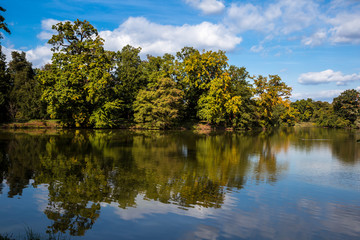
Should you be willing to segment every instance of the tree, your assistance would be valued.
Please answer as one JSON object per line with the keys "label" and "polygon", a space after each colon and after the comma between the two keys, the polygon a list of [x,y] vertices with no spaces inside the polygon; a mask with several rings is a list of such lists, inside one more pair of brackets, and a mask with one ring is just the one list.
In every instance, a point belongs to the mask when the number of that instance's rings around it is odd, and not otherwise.
{"label": "tree", "polygon": [[124,107],[121,113],[120,117],[130,120],[133,115],[133,103],[136,97],[139,90],[146,86],[147,80],[144,74],[144,65],[139,55],[141,48],[135,48],[127,44],[121,51],[116,52],[114,57],[115,71],[115,81],[116,83],[114,88],[115,93],[119,98],[122,102]]}
{"label": "tree", "polygon": [[24,52],[20,53],[14,51],[12,54],[12,59],[9,63],[8,71],[11,79],[12,84],[12,88],[10,94],[10,106],[11,112],[10,112],[12,119],[21,120],[28,120],[34,118],[42,118],[45,114],[45,110],[40,100],[41,96],[41,91],[39,82],[35,78],[35,72],[32,68],[32,64],[26,60],[26,55]]}
{"label": "tree", "polygon": [[353,123],[356,121],[360,114],[360,103],[359,92],[354,89],[350,89],[352,90],[347,90],[343,92],[337,97],[333,99],[333,104],[334,112],[339,116]]}
{"label": "tree", "polygon": [[89,22],[76,20],[74,23],[68,21],[64,23],[59,23],[52,27],[57,33],[47,42],[53,46],[52,50],[53,54],[51,66],[47,71],[40,71],[39,78],[44,88],[42,99],[48,103],[48,112],[51,118],[59,118],[64,126],[87,127],[111,127],[117,125],[117,119],[113,118],[115,112],[120,111],[122,106],[121,102],[115,94],[114,89],[115,83],[111,75],[113,53],[105,51],[103,47],[103,39],[100,38],[97,31]]}
{"label": "tree", "polygon": [[7,72],[6,65],[6,60],[5,56],[2,52],[2,47],[0,44],[0,113],[1,111],[0,118],[0,122],[8,121],[9,117],[8,111],[9,105],[9,93],[11,88],[11,84],[9,76]]}
{"label": "tree", "polygon": [[229,106],[227,106],[228,112],[227,118],[232,127],[241,128],[246,128],[248,129],[256,126],[256,119],[255,115],[256,109],[255,101],[253,100],[254,90],[252,85],[248,82],[249,74],[244,67],[238,67],[231,65],[227,71],[231,79],[230,91],[233,97],[241,98],[241,105],[232,104],[233,100]]}
{"label": "tree", "polygon": [[291,107],[295,109],[298,113],[297,113],[299,121],[304,122],[308,122],[311,120],[315,110],[315,106],[313,100],[309,98],[307,100],[303,99],[299,100],[296,101],[291,103]]}
{"label": "tree", "polygon": [[[8,24],[4,22],[5,20],[4,16],[1,15],[1,12],[5,12],[7,10],[5,9],[4,8],[0,6],[0,29],[8,33],[9,34],[11,33],[7,25]],[[1,31],[0,34],[0,39],[4,38],[3,37]]]}
{"label": "tree", "polygon": [[[290,103],[288,99],[290,96],[292,89],[285,84],[278,75],[269,75],[269,78],[260,75],[258,78],[253,77],[255,86],[256,100],[258,108],[258,113],[261,127],[270,127],[279,124],[279,114],[274,115],[274,109],[280,105],[284,106],[287,111],[290,111]],[[281,113],[286,115],[286,112]]]}
{"label": "tree", "polygon": [[161,78],[155,83],[150,83],[147,89],[140,90],[134,103],[135,117],[135,122],[141,125],[138,125],[146,128],[165,129],[171,127],[179,117],[179,111],[182,105],[183,95],[182,91],[176,87],[176,83],[172,79],[168,78]]}
{"label": "tree", "polygon": [[218,124],[225,121],[225,115],[227,111],[232,111],[237,112],[239,104],[241,106],[241,97],[235,97],[233,99],[229,91],[230,84],[230,80],[229,74],[225,73],[218,78],[213,79],[209,84],[210,88],[207,92],[201,95],[198,104],[198,115],[201,120],[205,120],[213,124]]}
{"label": "tree", "polygon": [[203,51],[202,53],[195,49],[191,48],[184,48],[181,52],[177,53],[178,58],[181,62],[180,83],[185,94],[186,110],[188,120],[189,119],[195,119],[200,116],[204,116],[203,112],[200,108],[205,106],[204,101],[199,105],[200,98],[204,99],[206,96],[200,97],[204,94],[207,94],[207,92],[211,87],[211,81],[215,79],[219,80],[225,76],[224,73],[228,66],[227,59],[225,52],[221,51],[216,52],[210,51]]}
{"label": "tree", "polygon": [[[2,51],[1,41],[0,44],[0,112],[2,113],[0,116],[0,122],[4,122],[4,121],[8,120],[8,112],[9,94],[11,86],[9,77],[7,73],[6,72],[6,58]],[[5,19],[1,13],[6,11],[7,10],[0,6],[0,30],[2,30],[9,34],[10,34],[10,31],[5,22],[4,23]],[[3,37],[2,33],[0,31],[0,39],[4,38]]]}

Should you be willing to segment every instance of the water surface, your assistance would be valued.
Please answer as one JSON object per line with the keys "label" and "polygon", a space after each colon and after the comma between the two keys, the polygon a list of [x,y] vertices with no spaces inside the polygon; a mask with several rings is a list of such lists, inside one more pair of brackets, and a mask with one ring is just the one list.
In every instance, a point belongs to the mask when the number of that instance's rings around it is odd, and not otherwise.
{"label": "water surface", "polygon": [[30,131],[0,132],[0,233],[21,233],[28,227],[39,233],[63,233],[73,239],[360,239],[360,167],[359,132],[345,130],[288,128],[279,131],[255,133],[225,133],[162,132],[156,131],[139,132],[119,131]]}

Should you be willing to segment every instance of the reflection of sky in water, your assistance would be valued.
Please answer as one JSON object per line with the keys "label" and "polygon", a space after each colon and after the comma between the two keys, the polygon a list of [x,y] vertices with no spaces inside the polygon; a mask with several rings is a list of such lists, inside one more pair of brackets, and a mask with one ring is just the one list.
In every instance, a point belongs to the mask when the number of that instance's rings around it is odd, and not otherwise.
{"label": "reflection of sky in water", "polygon": [[360,191],[360,162],[349,165],[343,163],[331,153],[329,147],[322,146],[310,152],[305,152],[298,149],[292,148],[285,154],[280,154],[277,156],[279,160],[286,159],[289,163],[290,167],[287,172],[288,178],[292,178],[313,184],[319,185],[330,186],[333,188],[342,188],[351,190]]}
{"label": "reflection of sky in water", "polygon": [[[109,204],[103,203],[101,206],[104,208],[113,208],[114,213],[124,220],[132,220],[141,219],[146,217],[146,215],[157,214],[162,214],[173,213],[179,215],[187,216],[199,219],[204,219],[213,218],[217,210],[213,208],[208,208],[201,206],[197,205],[184,209],[175,204],[165,204],[157,201],[149,200],[145,200],[143,195],[138,195],[136,198],[136,207],[129,207],[125,209],[119,208],[117,203],[113,203]],[[224,203],[220,209],[228,211],[227,210],[231,211],[235,204],[235,199],[231,197],[231,194],[225,196]]]}
{"label": "reflection of sky in water", "polygon": [[[158,218],[167,219],[164,221],[177,223],[179,215],[187,220],[180,225],[169,225],[168,231],[181,232],[181,235],[170,235],[170,239],[237,239],[241,238],[250,239],[266,238],[275,239],[293,239],[294,235],[298,239],[308,239],[325,232],[328,239],[340,239],[345,237],[349,239],[356,239],[360,233],[360,198],[351,200],[352,192],[340,190],[333,194],[331,189],[320,187],[305,186],[297,187],[298,182],[293,182],[274,186],[262,184],[257,186],[251,185],[240,191],[228,193],[222,208],[218,209],[195,207],[184,210],[175,205],[165,204],[153,201],[144,200],[142,196],[138,196],[136,203],[136,208],[119,209],[115,204],[104,204],[102,211],[106,211],[105,215],[116,215],[122,220],[126,220],[143,227],[144,223]],[[154,220],[152,227],[160,232],[162,227]],[[339,194],[343,196],[342,203],[337,203]],[[313,192],[319,192],[318,196]],[[176,230],[179,227],[181,231]]]}

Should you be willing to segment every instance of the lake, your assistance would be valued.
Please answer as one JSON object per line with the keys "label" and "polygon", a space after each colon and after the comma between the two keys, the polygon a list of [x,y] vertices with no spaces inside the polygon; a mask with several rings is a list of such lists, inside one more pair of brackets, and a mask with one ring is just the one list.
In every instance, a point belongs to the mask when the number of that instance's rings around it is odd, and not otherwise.
{"label": "lake", "polygon": [[0,233],[24,234],[26,227],[40,234],[55,233],[74,239],[360,239],[360,142],[360,131],[313,128],[287,128],[271,132],[233,132],[147,131],[99,130],[23,131],[0,131]]}

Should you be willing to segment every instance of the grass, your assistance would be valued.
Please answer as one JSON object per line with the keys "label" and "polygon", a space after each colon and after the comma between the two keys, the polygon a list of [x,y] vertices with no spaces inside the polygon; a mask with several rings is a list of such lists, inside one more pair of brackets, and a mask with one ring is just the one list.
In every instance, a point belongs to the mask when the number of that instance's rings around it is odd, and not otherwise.
{"label": "grass", "polygon": [[60,234],[53,234],[49,233],[46,235],[42,235],[38,233],[35,233],[32,229],[28,228],[26,228],[25,231],[25,236],[23,236],[19,235],[18,237],[14,237],[14,235],[12,234],[7,233],[1,234],[0,232],[0,240],[62,240],[69,239],[68,237],[64,237]]}
{"label": "grass", "polygon": [[28,128],[37,129],[41,128],[42,129],[46,129],[61,128],[61,127],[58,120],[41,120],[33,119],[35,120],[30,120],[26,122],[16,122],[5,124],[4,124],[0,127],[5,128],[15,129],[20,128],[24,129]]}
{"label": "grass", "polygon": [[316,124],[312,122],[299,122],[301,123],[297,123],[296,122],[295,127],[306,127],[304,128],[311,127],[316,127]]}

